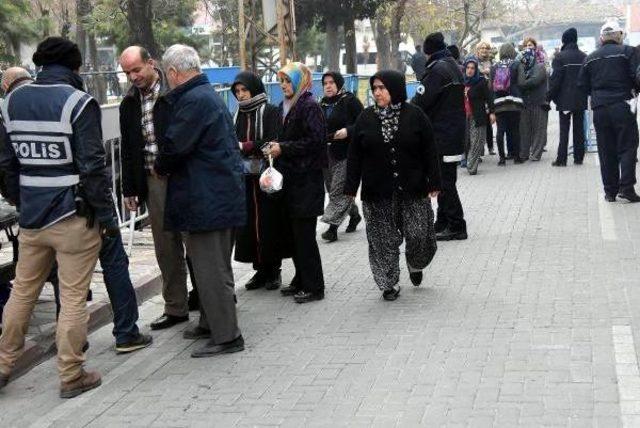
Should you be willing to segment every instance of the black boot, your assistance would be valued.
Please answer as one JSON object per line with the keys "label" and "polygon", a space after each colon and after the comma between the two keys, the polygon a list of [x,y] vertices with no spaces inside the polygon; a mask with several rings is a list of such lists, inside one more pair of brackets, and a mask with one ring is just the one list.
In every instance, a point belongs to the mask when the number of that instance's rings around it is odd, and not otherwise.
{"label": "black boot", "polygon": [[345,233],[352,233],[356,231],[358,224],[361,222],[362,218],[361,216],[358,212],[356,216],[351,216],[347,227],[345,231]]}
{"label": "black boot", "polygon": [[321,238],[327,241],[328,242],[334,242],[338,240],[337,233],[338,227],[334,225],[330,225],[328,229],[323,233],[321,234]]}

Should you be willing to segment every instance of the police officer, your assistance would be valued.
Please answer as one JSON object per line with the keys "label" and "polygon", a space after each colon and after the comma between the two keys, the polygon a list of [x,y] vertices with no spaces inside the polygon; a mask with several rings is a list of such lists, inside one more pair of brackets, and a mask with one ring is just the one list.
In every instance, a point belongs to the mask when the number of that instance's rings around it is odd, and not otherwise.
{"label": "police officer", "polygon": [[615,202],[616,195],[631,202],[640,202],[640,197],[635,190],[636,176],[635,172],[637,151],[639,139],[636,117],[635,80],[635,73],[638,63],[634,48],[623,44],[623,30],[615,20],[604,24],[600,33],[602,46],[586,57],[579,78],[579,84],[591,97],[591,105],[596,133],[600,166],[606,201]]}
{"label": "police officer", "polygon": [[457,167],[463,156],[466,121],[464,107],[464,85],[459,63],[455,60],[447,49],[442,33],[437,32],[427,36],[423,45],[423,49],[427,57],[426,73],[412,102],[421,108],[431,121],[438,151],[441,157],[440,164],[442,183],[442,191],[438,197],[437,219],[435,225],[438,240],[442,241],[467,239],[467,233],[463,210],[456,186],[457,176]]}
{"label": "police officer", "polygon": [[77,45],[61,37],[50,37],[41,42],[33,56],[33,62],[43,68],[35,84],[22,86],[9,94],[2,104],[4,126],[0,128],[0,138],[10,141],[0,155],[0,166],[6,173],[8,199],[19,205],[19,256],[13,290],[3,313],[3,331],[0,340],[0,388],[7,384],[11,370],[24,347],[25,335],[33,308],[55,259],[58,263],[62,308],[57,325],[56,341],[58,353],[58,367],[61,380],[60,393],[61,398],[70,398],[101,385],[101,375],[96,372],[88,372],[83,369],[85,357],[82,350],[87,340],[87,318],[86,297],[101,245],[101,234],[114,237],[119,232],[113,211],[100,124],[100,107],[93,98],[81,90],[83,86],[78,71],[83,61]]}

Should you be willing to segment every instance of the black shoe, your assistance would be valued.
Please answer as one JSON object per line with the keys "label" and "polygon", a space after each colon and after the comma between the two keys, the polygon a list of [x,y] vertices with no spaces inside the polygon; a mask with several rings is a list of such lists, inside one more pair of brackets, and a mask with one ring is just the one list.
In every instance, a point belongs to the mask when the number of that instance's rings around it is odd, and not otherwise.
{"label": "black shoe", "polygon": [[356,216],[351,216],[347,227],[345,230],[345,233],[352,233],[356,231],[358,224],[362,221],[362,217],[358,212]]}
{"label": "black shoe", "polygon": [[505,166],[506,164],[505,158],[500,158],[500,159],[497,165],[500,166]]}
{"label": "black shoe", "polygon": [[524,159],[518,158],[514,158],[514,164],[522,164],[526,161]]}
{"label": "black shoe", "polygon": [[188,297],[188,307],[189,311],[192,311],[199,310],[200,303],[199,300],[199,295],[196,289],[193,289],[189,292]]}
{"label": "black shoe", "polygon": [[618,193],[618,197],[628,200],[631,203],[635,203],[640,202],[640,196],[636,193],[634,189],[629,190]]}
{"label": "black shoe", "polygon": [[296,294],[300,291],[301,291],[301,286],[299,282],[298,277],[299,276],[295,275],[291,282],[289,286],[285,287],[280,290],[281,294],[285,296],[292,296]]}
{"label": "black shoe", "polygon": [[337,231],[337,226],[333,225],[330,225],[328,229],[323,233],[321,234],[321,238],[324,240],[328,242],[334,242],[338,240]]}
{"label": "black shoe", "polygon": [[414,286],[418,286],[421,285],[423,278],[423,272],[421,271],[417,272],[410,272],[410,279],[412,283]]}
{"label": "black shoe", "polygon": [[512,155],[508,154],[510,155],[507,155],[505,159],[508,160],[512,160],[514,159]]}
{"label": "black shoe", "polygon": [[265,280],[264,285],[265,283],[265,289],[268,290],[276,290],[281,287],[282,283],[281,274],[279,273],[274,277],[270,279]]}
{"label": "black shoe", "polygon": [[212,341],[210,341],[203,347],[192,352],[191,357],[194,358],[202,358],[214,356],[220,354],[239,352],[244,350],[244,341],[241,335],[239,337],[229,342],[221,344],[216,344]]}
{"label": "black shoe", "polygon": [[616,202],[616,197],[615,195],[605,194],[605,200],[608,202]]}
{"label": "black shoe", "polygon": [[152,344],[153,340],[152,336],[143,334],[139,334],[136,338],[126,343],[116,344],[115,349],[116,353],[119,354],[130,353],[147,347]]}
{"label": "black shoe", "polygon": [[211,331],[196,325],[194,327],[187,329],[183,332],[183,338],[190,340],[207,339],[211,338]]}
{"label": "black shoe", "polygon": [[388,301],[392,301],[396,300],[399,296],[401,288],[399,285],[397,289],[393,288],[388,290],[383,291],[383,299]]}
{"label": "black shoe", "polygon": [[583,165],[583,160],[574,160],[573,164],[576,165]]}
{"label": "black shoe", "polygon": [[261,288],[265,286],[265,282],[261,273],[262,272],[256,272],[249,281],[245,284],[245,288],[248,290],[255,290]]}
{"label": "black shoe", "polygon": [[468,236],[466,231],[453,231],[448,228],[441,232],[436,234],[436,239],[439,241],[464,240],[467,240]]}
{"label": "black shoe", "polygon": [[180,323],[188,321],[189,318],[188,315],[184,316],[175,316],[164,314],[150,324],[151,330],[160,330],[169,328]]}
{"label": "black shoe", "polygon": [[318,300],[324,300],[324,291],[316,292],[312,292],[300,291],[294,295],[294,299],[296,303],[306,303]]}
{"label": "black shoe", "polygon": [[556,161],[552,162],[552,166],[557,167],[565,167],[567,166],[566,162],[562,162],[558,160],[554,160]]}

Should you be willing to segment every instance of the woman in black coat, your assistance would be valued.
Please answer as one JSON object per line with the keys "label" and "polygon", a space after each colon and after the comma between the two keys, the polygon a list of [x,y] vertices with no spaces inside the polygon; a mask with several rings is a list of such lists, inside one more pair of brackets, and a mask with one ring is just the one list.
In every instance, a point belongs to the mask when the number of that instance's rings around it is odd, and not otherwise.
{"label": "woman in black coat", "polygon": [[320,103],[327,121],[328,141],[329,177],[328,181],[329,203],[321,220],[329,225],[329,229],[321,235],[324,240],[331,242],[338,240],[337,229],[349,214],[350,220],[345,233],[354,232],[361,219],[357,206],[352,199],[344,194],[344,185],[346,178],[346,165],[347,151],[353,132],[355,121],[363,109],[363,105],[353,93],[345,90],[344,85],[344,79],[339,72],[326,72],[322,79],[324,95]]}
{"label": "woman in black coat", "polygon": [[[481,160],[487,136],[487,126],[491,126],[495,121],[493,98],[493,94],[489,87],[488,82],[484,76],[479,72],[479,61],[476,57],[472,56],[465,60],[464,66],[465,70],[464,80],[465,84],[465,111],[467,120],[465,149],[466,159],[466,166],[470,175],[477,174],[478,166]],[[489,117],[486,115],[489,111]]]}
{"label": "woman in black coat", "polygon": [[284,201],[289,234],[293,240],[293,261],[297,272],[290,286],[280,290],[285,295],[294,295],[295,302],[302,303],[324,299],[324,279],[320,255],[316,239],[317,217],[323,214],[324,198],[323,169],[327,167],[326,124],[320,107],[310,91],[312,86],[311,73],[305,65],[297,62],[291,62],[277,73],[285,97],[280,109],[280,119],[282,123],[277,142],[271,142],[263,152],[276,158],[275,168],[283,174],[283,187],[281,191]]}
{"label": "woman in black coat", "polygon": [[247,290],[262,288],[274,290],[281,286],[281,259],[289,255],[283,237],[287,234],[283,217],[284,211],[282,197],[278,194],[268,194],[260,190],[259,178],[266,166],[265,158],[261,150],[267,141],[271,141],[277,137],[280,120],[278,108],[268,103],[263,82],[252,72],[240,72],[230,89],[238,101],[239,105],[234,117],[236,132],[241,150],[245,176],[247,213],[247,225],[237,231],[235,253],[235,261],[253,263],[253,267],[256,272],[245,286]]}
{"label": "woman in black coat", "polygon": [[439,166],[439,159],[430,122],[420,108],[406,102],[406,86],[404,76],[396,71],[386,70],[375,74],[369,81],[376,104],[364,110],[356,122],[353,137],[348,153],[347,181],[345,187],[345,194],[355,197],[359,186],[362,181],[361,197],[369,247],[369,258],[374,280],[383,293],[384,300],[395,300],[400,293],[399,280],[399,248],[403,241],[406,245],[405,256],[412,283],[417,286],[422,282],[422,270],[431,262],[437,248],[434,226],[434,215],[429,197],[436,197],[442,187]]}

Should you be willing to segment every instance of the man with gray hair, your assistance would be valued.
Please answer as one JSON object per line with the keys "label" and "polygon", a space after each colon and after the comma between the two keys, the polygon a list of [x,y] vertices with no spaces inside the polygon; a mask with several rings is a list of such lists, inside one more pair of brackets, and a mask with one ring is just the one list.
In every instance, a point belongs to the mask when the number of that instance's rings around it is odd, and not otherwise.
{"label": "man with gray hair", "polygon": [[636,117],[637,107],[637,91],[635,75],[638,65],[638,56],[634,48],[623,44],[624,32],[617,21],[609,21],[602,26],[600,36],[602,46],[586,57],[579,75],[579,84],[591,97],[591,105],[598,146],[598,153],[606,202],[616,202],[616,196],[632,202],[640,202],[640,196],[635,192],[637,152],[639,137]]}
{"label": "man with gray hair", "polygon": [[201,71],[199,55],[193,48],[183,45],[172,45],[163,56],[163,67],[171,90],[157,101],[156,119],[163,127],[156,130],[160,150],[154,165],[154,174],[168,178],[168,183],[165,210],[165,230],[184,233],[187,253],[191,260],[200,298],[200,322],[183,333],[186,339],[209,339],[205,346],[194,351],[191,356],[195,358],[244,350],[244,342],[238,326],[235,304],[235,287],[231,262],[235,228],[243,226],[246,221],[246,210],[243,167],[232,118],[224,103]]}
{"label": "man with gray hair", "polygon": [[31,83],[33,79],[29,72],[25,69],[20,67],[11,67],[3,72],[2,77],[0,84],[3,93],[6,94],[10,93],[12,90],[24,84]]}

